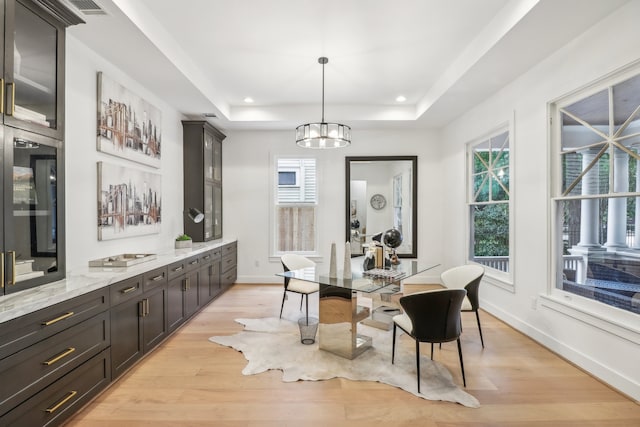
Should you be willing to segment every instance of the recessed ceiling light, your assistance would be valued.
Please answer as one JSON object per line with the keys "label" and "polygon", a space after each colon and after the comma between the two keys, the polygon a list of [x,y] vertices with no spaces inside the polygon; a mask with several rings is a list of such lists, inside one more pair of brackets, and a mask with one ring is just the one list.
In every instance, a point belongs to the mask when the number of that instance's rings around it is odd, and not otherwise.
{"label": "recessed ceiling light", "polygon": [[244,100],[245,103],[254,103],[254,102],[253,98],[249,97],[245,97]]}
{"label": "recessed ceiling light", "polygon": [[405,96],[401,95],[400,95],[396,97],[396,101],[399,102],[405,102],[407,100]]}

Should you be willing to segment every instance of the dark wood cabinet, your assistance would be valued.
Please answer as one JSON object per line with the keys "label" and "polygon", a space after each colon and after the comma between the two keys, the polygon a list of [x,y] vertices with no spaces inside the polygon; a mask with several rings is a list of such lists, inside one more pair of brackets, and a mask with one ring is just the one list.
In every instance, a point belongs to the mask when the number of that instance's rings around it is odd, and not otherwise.
{"label": "dark wood cabinet", "polygon": [[111,310],[111,351],[112,377],[117,378],[145,354],[163,340],[167,333],[167,313],[166,308],[168,291],[167,286],[167,269],[164,267],[124,281],[111,285],[111,298],[113,306]]}
{"label": "dark wood cabinet", "polygon": [[64,124],[64,55],[66,26],[83,22],[61,3],[42,0],[0,0],[0,56],[5,67],[0,67],[0,149],[3,153],[0,165],[2,200],[0,208],[0,222],[5,231],[0,238],[1,273],[0,296],[64,278],[65,273],[64,218],[64,163],[63,152]]}
{"label": "dark wood cabinet", "polygon": [[193,270],[185,274],[185,280],[183,292],[184,300],[184,310],[185,318],[187,318],[194,314],[198,309],[200,305],[199,300],[199,271]]}
{"label": "dark wood cabinet", "polygon": [[146,353],[162,341],[168,335],[168,315],[167,311],[168,289],[168,270],[166,266],[147,272],[143,276],[143,288],[144,292],[143,309],[144,316],[143,329],[143,351]]}
{"label": "dark wood cabinet", "polygon": [[236,278],[237,244],[233,242],[143,273],[0,324],[0,426],[54,426],[62,423],[165,339],[170,334],[234,282]]}
{"label": "dark wood cabinet", "polygon": [[125,371],[143,355],[141,331],[142,324],[142,303],[140,302],[142,294],[142,281],[140,276],[111,285],[111,298],[112,302],[111,317],[111,349],[112,377],[115,378]]}
{"label": "dark wood cabinet", "polygon": [[167,307],[168,331],[172,332],[180,326],[184,322],[185,318],[183,304],[183,290],[185,279],[184,275],[181,275],[172,279],[169,279],[167,293]]}
{"label": "dark wood cabinet", "polygon": [[237,244],[234,242],[226,245],[221,248],[220,275],[220,282],[221,290],[225,290],[235,282],[237,278]]}
{"label": "dark wood cabinet", "polygon": [[45,426],[49,427],[60,425],[105,388],[111,380],[110,373],[110,351],[106,349],[87,361],[71,372],[36,394],[6,414],[0,417],[0,427],[21,426],[30,427]]}
{"label": "dark wood cabinet", "polygon": [[184,209],[195,208],[204,213],[204,220],[199,223],[195,223],[185,214],[184,227],[185,233],[191,236],[194,241],[199,242],[222,238],[223,233],[222,224],[222,142],[226,136],[205,121],[182,121],[183,127],[183,163],[184,185]]}
{"label": "dark wood cabinet", "polygon": [[199,291],[199,270],[200,262],[199,257],[195,256],[169,265],[168,305],[169,331],[173,331],[182,324],[185,320],[196,312],[200,306]]}
{"label": "dark wood cabinet", "polygon": [[104,288],[0,324],[0,413],[0,426],[23,426],[58,425],[104,388],[111,379],[110,356],[110,341],[109,288]]}
{"label": "dark wood cabinet", "polygon": [[59,2],[40,0],[1,0],[0,6],[3,10],[4,61],[2,94],[5,102],[0,104],[0,108],[4,124],[31,132],[62,140],[64,135],[65,34],[66,27],[85,22]]}

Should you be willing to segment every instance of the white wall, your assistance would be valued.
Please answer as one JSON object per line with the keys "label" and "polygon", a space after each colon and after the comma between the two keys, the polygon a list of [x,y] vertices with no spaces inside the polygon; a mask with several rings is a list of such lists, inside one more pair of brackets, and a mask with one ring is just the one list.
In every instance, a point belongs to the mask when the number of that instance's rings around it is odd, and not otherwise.
{"label": "white wall", "polygon": [[[437,201],[441,199],[440,160],[440,147],[435,133],[422,131],[402,130],[396,131],[359,129],[354,125],[352,145],[348,148],[333,150],[311,150],[300,148],[295,145],[293,129],[289,131],[229,131],[223,146],[224,217],[223,224],[225,232],[232,232],[238,239],[238,283],[279,283],[283,280],[274,275],[283,269],[278,259],[269,259],[270,198],[272,185],[271,164],[275,155],[308,156],[317,156],[318,164],[320,208],[318,213],[319,247],[324,258],[328,259],[331,242],[337,242],[337,259],[341,259],[344,252],[346,208],[345,203],[345,156],[383,155],[418,155],[418,254],[421,259],[441,261],[442,217]],[[424,279],[437,281],[440,271],[435,269]]]}
{"label": "white wall", "polygon": [[442,158],[444,179],[451,187],[443,202],[445,235],[452,237],[444,241],[446,266],[464,263],[466,251],[464,232],[466,221],[464,205],[465,185],[459,178],[465,165],[465,144],[489,131],[497,125],[515,117],[515,134],[511,143],[515,164],[511,177],[516,189],[514,197],[515,221],[515,294],[485,282],[481,290],[481,306],[560,354],[636,399],[640,399],[640,370],[637,363],[640,350],[640,323],[636,316],[610,309],[603,318],[585,314],[574,297],[568,304],[545,296],[549,288],[549,195],[547,103],[640,58],[640,26],[636,23],[640,13],[640,1],[628,4],[564,47],[489,99],[446,127],[441,134],[446,143]]}
{"label": "white wall", "polygon": [[[182,173],[182,134],[181,115],[140,84],[127,76],[114,65],[104,60],[72,36],[68,36],[66,55],[65,165],[66,179],[66,259],[68,272],[86,266],[89,260],[127,252],[137,252],[156,251],[172,247],[175,236],[182,231],[183,180]],[[162,110],[162,159],[160,168],[156,169],[96,151],[97,89],[97,71],[102,71],[121,84]],[[98,241],[97,220],[97,161],[128,166],[162,174],[162,214],[161,233],[151,235],[104,241]]]}

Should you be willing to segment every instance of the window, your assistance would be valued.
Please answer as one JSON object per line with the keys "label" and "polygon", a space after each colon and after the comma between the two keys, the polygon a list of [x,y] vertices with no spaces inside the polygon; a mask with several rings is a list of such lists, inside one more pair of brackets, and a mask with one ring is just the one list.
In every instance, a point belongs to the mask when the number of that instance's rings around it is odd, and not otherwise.
{"label": "window", "polygon": [[288,170],[283,168],[282,170],[278,170],[278,186],[281,187],[289,186],[290,187],[295,186],[299,186],[299,174],[300,170],[298,169]]}
{"label": "window", "polygon": [[552,204],[554,222],[552,238],[556,288],[589,299],[635,313],[640,313],[640,236],[636,233],[640,224],[640,212],[637,208],[640,201],[640,177],[638,170],[640,135],[640,76],[627,72],[551,104],[554,185]]}
{"label": "window", "polygon": [[511,241],[510,200],[510,132],[504,127],[488,136],[475,141],[468,145],[468,168],[470,178],[468,196],[469,222],[469,260],[483,265],[491,269],[505,273],[511,273]]}
{"label": "window", "polygon": [[276,162],[275,197],[275,221],[273,237],[274,249],[274,255],[279,255],[286,252],[294,252],[307,254],[316,253],[317,231],[316,227],[317,193],[316,160],[312,158],[277,158]]}

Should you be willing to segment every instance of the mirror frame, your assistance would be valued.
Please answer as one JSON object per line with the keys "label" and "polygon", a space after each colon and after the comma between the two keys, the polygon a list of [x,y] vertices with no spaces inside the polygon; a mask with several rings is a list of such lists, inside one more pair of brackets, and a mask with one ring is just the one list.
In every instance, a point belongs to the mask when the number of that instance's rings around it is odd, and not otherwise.
{"label": "mirror frame", "polygon": [[347,243],[351,241],[351,229],[350,225],[351,219],[350,205],[351,197],[350,190],[351,172],[350,170],[351,162],[360,162],[364,161],[373,162],[396,161],[411,161],[412,169],[412,177],[411,181],[412,189],[412,203],[411,210],[412,214],[411,229],[411,236],[403,236],[404,239],[411,238],[412,246],[412,252],[408,253],[398,253],[398,258],[417,258],[417,218],[418,173],[417,156],[347,156],[345,160],[345,234]]}

